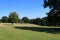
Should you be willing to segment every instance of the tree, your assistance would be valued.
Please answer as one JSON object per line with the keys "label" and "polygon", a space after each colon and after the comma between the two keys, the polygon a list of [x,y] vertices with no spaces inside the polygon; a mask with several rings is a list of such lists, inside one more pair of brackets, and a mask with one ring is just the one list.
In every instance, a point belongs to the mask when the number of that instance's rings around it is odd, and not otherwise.
{"label": "tree", "polygon": [[2,20],[3,23],[7,23],[8,21],[8,17],[7,16],[3,16],[2,19]]}
{"label": "tree", "polygon": [[19,19],[18,14],[15,12],[13,12],[9,14],[9,22],[12,23],[18,23]]}
{"label": "tree", "polygon": [[23,17],[22,20],[24,23],[29,23],[29,19],[27,17]]}
{"label": "tree", "polygon": [[46,26],[46,21],[47,17],[42,17],[44,18],[41,18],[43,25],[44,26]]}
{"label": "tree", "polygon": [[0,24],[2,22],[0,18]]}
{"label": "tree", "polygon": [[48,11],[50,12],[46,14],[48,15],[46,21],[47,25],[51,26],[54,25],[52,26],[60,25],[60,20],[59,22],[60,18],[60,15],[59,17],[60,13],[60,0],[44,0],[44,8],[48,7],[52,10]]}
{"label": "tree", "polygon": [[55,10],[59,10],[60,8],[60,0],[44,0],[44,7],[48,7]]}
{"label": "tree", "polygon": [[39,25],[43,25],[43,20],[39,19],[41,18],[35,18],[37,19],[32,19],[31,18],[30,23]]}
{"label": "tree", "polygon": [[43,23],[41,19],[40,18],[36,18],[34,21],[35,24],[39,25],[43,25]]}

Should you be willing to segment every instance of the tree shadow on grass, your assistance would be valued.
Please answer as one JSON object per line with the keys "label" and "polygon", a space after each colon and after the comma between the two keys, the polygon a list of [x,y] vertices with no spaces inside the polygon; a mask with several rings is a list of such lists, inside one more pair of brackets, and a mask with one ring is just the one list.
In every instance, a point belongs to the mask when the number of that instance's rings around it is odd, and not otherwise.
{"label": "tree shadow on grass", "polygon": [[28,30],[40,32],[52,33],[54,34],[59,33],[60,33],[60,28],[48,28],[36,27],[14,27],[17,29]]}

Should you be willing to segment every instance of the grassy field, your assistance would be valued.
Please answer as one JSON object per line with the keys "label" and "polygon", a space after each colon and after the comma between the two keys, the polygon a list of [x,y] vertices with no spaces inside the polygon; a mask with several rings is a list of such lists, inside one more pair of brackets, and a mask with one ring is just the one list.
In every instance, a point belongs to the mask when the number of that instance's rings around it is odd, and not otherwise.
{"label": "grassy field", "polygon": [[[52,28],[40,26],[31,24],[14,24],[13,26],[10,24],[8,24],[4,23],[6,24],[0,23],[0,40],[60,40],[60,28],[56,28],[52,27]],[[57,31],[57,29],[58,29],[58,30]],[[52,30],[53,30],[53,31],[52,32]]]}

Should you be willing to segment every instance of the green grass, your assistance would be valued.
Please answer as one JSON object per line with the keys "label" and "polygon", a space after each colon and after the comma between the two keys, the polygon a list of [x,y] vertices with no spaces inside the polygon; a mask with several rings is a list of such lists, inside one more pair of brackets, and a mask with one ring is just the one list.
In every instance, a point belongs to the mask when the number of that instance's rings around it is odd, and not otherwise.
{"label": "green grass", "polygon": [[[43,31],[45,30],[41,31],[43,30],[38,31],[39,29],[38,30],[39,27],[35,26],[31,27],[33,26],[29,27],[31,26],[25,26],[25,29],[23,25],[23,27],[21,26],[22,27],[18,26],[13,26],[15,27],[11,26],[0,26],[0,40],[60,40],[60,33],[57,33],[47,32],[47,30]],[[34,30],[34,28],[35,28],[35,29]],[[36,28],[37,28],[37,29],[36,30]],[[42,28],[40,28],[40,29],[41,29]]]}

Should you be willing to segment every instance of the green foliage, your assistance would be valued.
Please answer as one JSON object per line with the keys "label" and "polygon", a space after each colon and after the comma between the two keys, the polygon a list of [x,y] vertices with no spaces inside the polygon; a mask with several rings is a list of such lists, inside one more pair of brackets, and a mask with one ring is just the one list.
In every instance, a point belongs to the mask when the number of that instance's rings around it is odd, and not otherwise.
{"label": "green foliage", "polygon": [[0,20],[0,24],[2,22],[1,18]]}
{"label": "green foliage", "polygon": [[51,26],[60,26],[60,0],[44,0],[44,6],[45,8],[48,7],[51,9],[50,12],[47,13],[46,25]]}
{"label": "green foliage", "polygon": [[51,10],[48,14],[47,20],[46,18],[47,25],[56,26],[60,26],[60,12],[55,13],[52,11]]}
{"label": "green foliage", "polygon": [[43,25],[43,20],[39,19],[41,18],[35,18],[37,19],[32,19],[31,18],[30,23],[39,25]]}
{"label": "green foliage", "polygon": [[29,19],[27,17],[23,17],[22,20],[24,23],[29,23]]}
{"label": "green foliage", "polygon": [[7,23],[8,21],[8,17],[7,16],[3,16],[1,21],[4,23]]}
{"label": "green foliage", "polygon": [[11,14],[10,12],[9,18],[9,22],[12,23],[17,23],[19,19],[18,14],[16,12],[12,12]]}
{"label": "green foliage", "polygon": [[40,20],[42,20],[43,26],[46,26],[46,21],[47,17],[44,17]]}
{"label": "green foliage", "polygon": [[44,7],[50,7],[48,8],[58,9],[56,10],[60,9],[60,0],[44,0]]}

